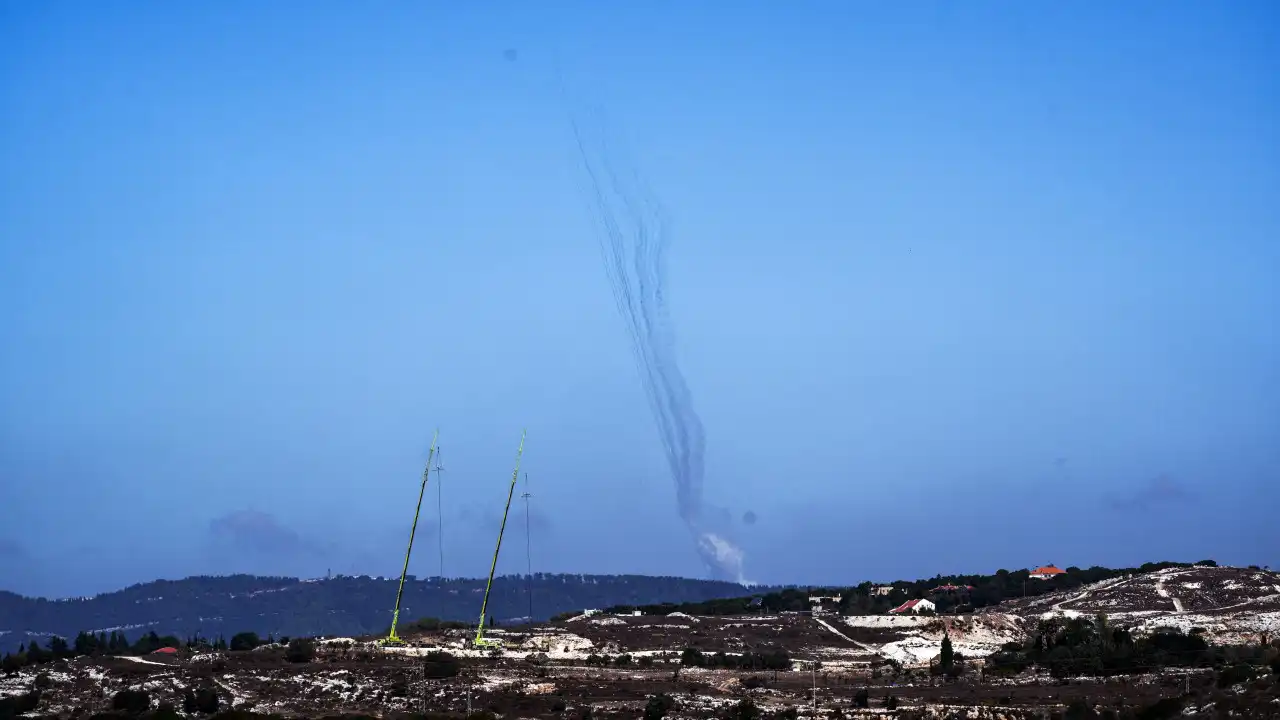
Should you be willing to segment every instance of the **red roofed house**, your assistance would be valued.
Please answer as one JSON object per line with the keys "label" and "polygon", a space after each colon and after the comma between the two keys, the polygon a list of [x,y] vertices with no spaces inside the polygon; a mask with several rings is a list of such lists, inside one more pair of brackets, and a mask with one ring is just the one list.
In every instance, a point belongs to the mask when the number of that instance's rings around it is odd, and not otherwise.
{"label": "red roofed house", "polygon": [[917,613],[927,611],[932,612],[936,610],[936,605],[928,599],[916,599],[910,600],[895,608],[888,612],[892,614]]}
{"label": "red roofed house", "polygon": [[162,647],[152,652],[152,654],[157,655],[162,655],[175,656],[178,654],[178,650],[172,647]]}
{"label": "red roofed house", "polygon": [[1045,580],[1050,579],[1056,576],[1063,574],[1065,571],[1056,567],[1052,564],[1047,565],[1033,570],[1029,575],[1030,578]]}

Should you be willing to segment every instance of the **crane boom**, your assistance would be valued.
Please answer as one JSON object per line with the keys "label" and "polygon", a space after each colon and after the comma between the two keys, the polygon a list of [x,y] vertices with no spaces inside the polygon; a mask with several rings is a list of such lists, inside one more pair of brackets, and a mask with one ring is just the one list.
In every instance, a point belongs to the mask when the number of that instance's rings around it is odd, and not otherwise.
{"label": "crane boom", "polygon": [[385,645],[396,645],[403,644],[403,640],[397,636],[398,618],[401,606],[401,602],[415,534],[423,498],[428,481],[432,462],[436,451],[438,436],[438,428],[434,433],[426,466],[423,473],[419,496],[409,538],[408,545],[398,589],[389,636],[382,641]]}
{"label": "crane boom", "polygon": [[501,642],[484,638],[483,633],[485,626],[487,607],[487,602],[489,598],[510,506],[519,477],[520,465],[525,439],[526,431],[522,430],[521,441],[517,452],[515,469],[513,473],[495,550],[482,605],[476,637],[474,642],[476,646],[485,647],[501,647]]}

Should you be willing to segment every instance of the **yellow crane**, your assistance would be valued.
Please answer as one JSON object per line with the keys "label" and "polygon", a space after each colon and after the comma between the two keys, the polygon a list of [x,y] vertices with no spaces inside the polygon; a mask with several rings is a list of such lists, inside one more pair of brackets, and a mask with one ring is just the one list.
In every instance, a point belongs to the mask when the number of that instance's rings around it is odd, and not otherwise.
{"label": "yellow crane", "polygon": [[403,645],[404,641],[397,635],[397,627],[402,598],[416,527],[419,517],[422,501],[428,481],[431,466],[436,450],[438,435],[438,428],[434,433],[426,466],[423,473],[418,501],[412,525],[407,549],[397,594],[389,636],[380,642],[384,645]]}
{"label": "yellow crane", "polygon": [[502,647],[501,641],[488,639],[483,636],[487,615],[487,604],[490,594],[510,506],[519,477],[520,465],[525,439],[526,431],[522,430],[522,435],[516,458],[516,463],[511,482],[496,545],[490,572],[489,574],[474,643],[477,647]]}

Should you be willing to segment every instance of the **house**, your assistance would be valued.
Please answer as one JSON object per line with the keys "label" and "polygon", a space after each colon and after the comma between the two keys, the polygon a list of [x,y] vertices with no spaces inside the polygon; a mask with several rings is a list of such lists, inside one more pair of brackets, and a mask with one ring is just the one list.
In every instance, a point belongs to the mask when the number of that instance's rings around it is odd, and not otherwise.
{"label": "house", "polygon": [[151,655],[172,656],[176,656],[178,653],[178,649],[171,647],[161,647],[152,652]]}
{"label": "house", "polygon": [[809,599],[813,613],[820,613],[829,607],[837,607],[841,601],[842,596],[837,595],[833,596],[810,596]]}
{"label": "house", "polygon": [[917,614],[923,612],[934,612],[936,609],[936,605],[928,599],[917,599],[910,600],[895,608],[888,612],[892,614]]}
{"label": "house", "polygon": [[1046,580],[1051,579],[1057,576],[1065,573],[1065,571],[1056,567],[1051,563],[1047,565],[1031,571],[1028,577],[1035,579]]}
{"label": "house", "polygon": [[887,586],[876,586],[871,589],[871,595],[876,596],[888,596],[896,589],[890,585]]}
{"label": "house", "polygon": [[964,593],[972,591],[974,589],[972,585],[959,586],[952,584],[944,584],[930,590],[930,594],[947,593]]}

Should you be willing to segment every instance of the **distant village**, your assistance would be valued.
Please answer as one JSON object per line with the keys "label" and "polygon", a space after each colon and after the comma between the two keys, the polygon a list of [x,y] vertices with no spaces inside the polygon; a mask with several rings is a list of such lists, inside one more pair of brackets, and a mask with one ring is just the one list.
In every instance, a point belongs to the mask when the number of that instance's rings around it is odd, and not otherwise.
{"label": "distant village", "polygon": [[[927,591],[928,597],[910,599],[887,611],[894,615],[921,614],[927,615],[936,613],[938,604],[935,600],[941,597],[946,597],[953,601],[950,605],[967,604],[974,586],[966,585],[943,584]],[[815,614],[831,611],[838,607],[842,599],[841,594],[831,596],[810,596],[809,601]],[[1028,578],[1034,580],[1049,580],[1066,572],[1051,563],[1029,571]],[[901,589],[891,585],[872,586],[871,595],[886,597]]]}

